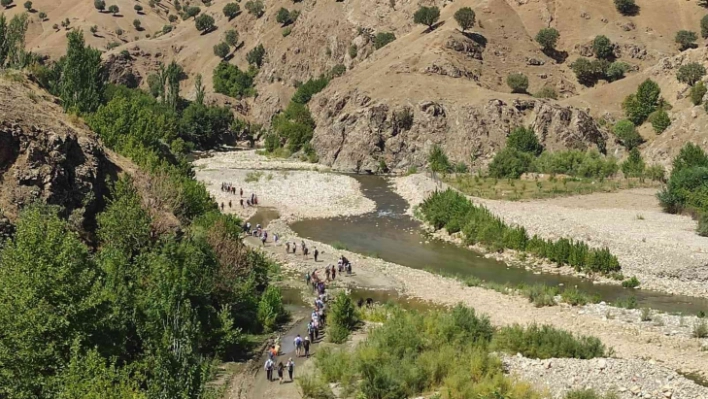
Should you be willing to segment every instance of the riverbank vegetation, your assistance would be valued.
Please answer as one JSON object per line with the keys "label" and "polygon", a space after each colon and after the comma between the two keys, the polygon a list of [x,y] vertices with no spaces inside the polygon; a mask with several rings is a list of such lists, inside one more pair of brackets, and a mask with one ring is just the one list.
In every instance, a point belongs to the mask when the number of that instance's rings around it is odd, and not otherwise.
{"label": "riverbank vegetation", "polygon": [[708,236],[708,156],[702,148],[692,143],[687,143],[680,151],[678,155],[673,161],[671,174],[665,187],[658,195],[662,208],[669,213],[681,213],[685,212],[694,215],[698,218],[698,224],[697,231],[699,235]]}
{"label": "riverbank vegetation", "polygon": [[513,326],[496,329],[492,327],[487,317],[477,315],[473,309],[458,305],[452,309],[431,310],[424,313],[403,310],[394,306],[384,306],[376,312],[377,322],[383,321],[380,326],[372,327],[365,340],[351,349],[323,348],[316,355],[317,377],[310,375],[297,380],[305,398],[331,398],[328,383],[339,383],[342,397],[363,397],[374,399],[413,397],[436,392],[439,398],[495,398],[536,399],[544,396],[529,385],[507,376],[498,353],[521,354],[531,357],[567,357],[587,359],[606,355],[606,349],[597,338],[576,336],[547,326]]}
{"label": "riverbank vegetation", "polygon": [[467,245],[481,244],[491,251],[502,251],[506,249],[521,251],[555,263],[559,266],[568,265],[578,271],[591,272],[611,275],[620,271],[620,266],[616,257],[606,248],[599,249],[591,248],[584,242],[565,239],[545,240],[536,236],[530,237],[524,228],[519,226],[509,226],[482,206],[476,206],[463,195],[450,189],[434,193],[420,205],[420,211],[425,221],[438,230],[444,228],[451,234],[461,232]]}

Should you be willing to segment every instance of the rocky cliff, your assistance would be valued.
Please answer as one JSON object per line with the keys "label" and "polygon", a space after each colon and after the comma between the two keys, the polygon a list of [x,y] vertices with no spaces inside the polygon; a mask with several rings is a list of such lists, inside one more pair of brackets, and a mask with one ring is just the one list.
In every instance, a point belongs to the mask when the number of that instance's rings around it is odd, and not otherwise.
{"label": "rocky cliff", "polygon": [[506,100],[492,99],[477,103],[451,103],[443,101],[422,101],[415,103],[393,103],[374,100],[366,94],[355,90],[350,93],[319,96],[309,104],[318,125],[312,140],[321,162],[343,171],[378,171],[384,162],[389,169],[401,171],[413,166],[426,165],[429,148],[436,144],[441,145],[452,161],[461,162],[473,167],[485,166],[494,154],[503,147],[508,133],[516,126],[527,125],[533,129],[544,146],[551,150],[572,148],[579,149],[597,148],[603,150],[609,145],[608,136],[585,111],[546,100],[528,99]]}

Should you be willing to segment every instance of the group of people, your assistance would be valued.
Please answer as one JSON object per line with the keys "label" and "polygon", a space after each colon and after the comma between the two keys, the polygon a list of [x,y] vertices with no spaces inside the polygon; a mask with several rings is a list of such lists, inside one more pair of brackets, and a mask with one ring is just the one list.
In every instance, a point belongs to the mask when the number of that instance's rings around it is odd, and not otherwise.
{"label": "group of people", "polygon": [[[222,182],[221,187],[221,191],[234,195],[236,195],[236,188],[232,183]],[[258,197],[253,193],[246,200],[246,206],[254,206],[258,205]],[[240,197],[239,201],[242,208],[244,207],[243,190],[241,187],[238,192]],[[222,212],[225,208],[225,205],[222,201],[220,205]],[[228,202],[228,208],[231,209],[232,207],[232,202],[230,199]]]}
{"label": "group of people", "polygon": [[[294,240],[292,243],[286,241],[285,248],[286,253],[296,254],[298,245]],[[303,239],[299,245],[300,247],[304,258],[307,259],[309,253],[309,249]],[[313,254],[316,263],[319,255],[318,249],[315,246]]]}
{"label": "group of people", "polygon": [[295,364],[291,356],[285,364],[281,361],[276,365],[275,363],[277,354],[273,345],[268,352],[268,358],[266,361],[265,366],[266,376],[269,381],[274,381],[273,376],[273,372],[276,371],[278,376],[279,383],[283,384],[284,378],[284,372],[286,368],[291,382],[293,379],[294,368]]}

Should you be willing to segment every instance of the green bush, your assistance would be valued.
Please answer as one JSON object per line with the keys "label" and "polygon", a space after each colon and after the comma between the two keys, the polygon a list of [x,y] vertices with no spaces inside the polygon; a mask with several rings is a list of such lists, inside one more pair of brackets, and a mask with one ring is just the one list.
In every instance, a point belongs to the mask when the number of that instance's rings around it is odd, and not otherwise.
{"label": "green bush", "polygon": [[552,87],[548,86],[544,86],[544,87],[534,94],[534,97],[539,98],[548,98],[557,100],[558,96],[556,90]]}
{"label": "green bush", "polygon": [[543,150],[542,146],[539,142],[535,133],[532,129],[521,126],[513,129],[508,136],[506,140],[507,147],[523,152],[529,153],[536,156],[540,155]]}
{"label": "green bush", "polygon": [[537,307],[543,307],[554,306],[556,305],[555,296],[559,294],[559,290],[555,287],[551,287],[541,284],[537,284],[524,291],[525,295],[529,300],[529,302],[533,303]]}
{"label": "green bush", "polygon": [[646,169],[645,176],[653,181],[664,182],[665,180],[665,176],[666,172],[664,167],[658,164],[655,164],[650,166]]}
{"label": "green bush", "polygon": [[695,32],[685,30],[681,30],[676,33],[675,41],[679,46],[680,50],[683,51],[687,49],[695,47],[695,43],[697,40],[697,36]]}
{"label": "green bush", "polygon": [[464,32],[474,27],[476,16],[474,11],[469,7],[462,7],[455,12],[454,17],[463,33]]}
{"label": "green bush", "polygon": [[329,340],[334,343],[342,343],[346,341],[349,336],[351,330],[355,327],[358,322],[355,306],[352,300],[349,296],[342,292],[337,295],[334,300],[329,311],[327,321],[327,335]]}
{"label": "green bush", "polygon": [[531,154],[519,151],[513,148],[507,147],[496,154],[488,167],[489,176],[496,178],[507,178],[518,179],[521,175],[530,171],[533,163],[533,157]]}
{"label": "green bush", "polygon": [[625,177],[643,177],[645,169],[645,164],[638,149],[634,147],[629,153],[629,157],[621,165],[621,169]]}
{"label": "green bush", "polygon": [[257,315],[258,321],[262,324],[265,331],[269,332],[273,331],[279,321],[281,321],[286,314],[284,309],[282,296],[279,288],[270,285],[265,291],[261,297],[258,306]]}
{"label": "green bush", "polygon": [[228,3],[224,6],[223,10],[223,14],[229,19],[229,21],[236,17],[240,12],[240,7],[238,3]]}
{"label": "green bush", "polygon": [[701,64],[693,62],[695,63],[689,63],[681,66],[677,72],[677,80],[680,82],[685,83],[689,85],[694,85],[703,78],[706,74],[706,69]]}
{"label": "green bush", "polygon": [[620,141],[626,149],[630,150],[640,145],[643,141],[642,137],[637,132],[634,124],[629,120],[621,120],[616,123],[613,128],[613,132]]}
{"label": "green bush", "polygon": [[634,123],[637,126],[641,125],[647,119],[649,115],[657,109],[659,105],[660,94],[661,94],[658,84],[649,79],[647,79],[639,86],[636,94],[632,94],[625,98],[622,106],[628,119]]}
{"label": "green bush", "polygon": [[658,110],[649,115],[648,120],[651,124],[654,131],[658,134],[662,133],[671,125],[671,120],[667,112],[662,109]]}
{"label": "green bush", "polygon": [[622,286],[625,288],[635,288],[639,286],[640,284],[639,280],[635,277],[637,276],[633,276],[629,279],[625,280],[622,282]]}
{"label": "green bush", "polygon": [[213,79],[214,91],[234,98],[250,97],[255,95],[255,90],[253,86],[256,70],[250,70],[246,72],[241,71],[237,66],[226,62],[220,62],[214,70]]}
{"label": "green bush", "polygon": [[428,162],[430,170],[434,172],[441,173],[447,173],[452,172],[452,165],[449,160],[443,149],[438,145],[433,145],[428,155]]}
{"label": "green bush", "polygon": [[562,301],[571,305],[572,306],[583,306],[589,303],[593,302],[593,298],[582,292],[575,287],[571,287],[563,291],[561,294]]}
{"label": "green bush", "polygon": [[554,50],[557,42],[560,37],[560,33],[554,28],[542,28],[535,37],[536,42],[540,44],[543,51],[546,52]]}
{"label": "green bush", "polygon": [[560,174],[583,178],[606,178],[614,176],[619,170],[616,159],[612,157],[604,157],[596,150],[585,151],[575,150],[568,150],[566,151],[546,152],[542,153],[540,157],[535,160],[533,169],[537,172],[554,175]]}
{"label": "green bush", "polygon": [[255,47],[246,54],[246,59],[249,64],[259,68],[262,66],[264,60],[265,54],[265,50],[262,44]]}
{"label": "green bush", "polygon": [[310,79],[306,82],[298,87],[291,100],[300,104],[307,104],[313,96],[323,90],[327,85],[330,80],[323,76],[317,79]]}
{"label": "green bush", "polygon": [[632,15],[636,13],[637,7],[634,0],[614,0],[615,6],[620,13],[624,15]]}
{"label": "green bush", "polygon": [[613,46],[610,40],[606,36],[602,35],[597,35],[593,41],[592,47],[594,53],[597,58],[608,59],[614,57],[614,52]]}
{"label": "green bush", "polygon": [[687,143],[680,151],[678,155],[673,161],[673,168],[666,186],[658,195],[662,208],[668,213],[679,213],[688,207],[703,212],[708,208],[708,155],[698,146],[692,143]]}
{"label": "green bush", "polygon": [[378,33],[377,33],[374,39],[374,46],[377,50],[396,40],[396,37],[394,33],[390,32],[380,32]]}
{"label": "green bush", "polygon": [[248,12],[258,18],[262,17],[264,15],[265,9],[264,3],[260,0],[250,0],[245,3],[245,7]]}
{"label": "green bush", "polygon": [[610,64],[607,70],[606,74],[606,78],[609,82],[613,82],[622,79],[629,70],[630,66],[626,63],[618,61],[615,61]]}
{"label": "green bush", "polygon": [[582,390],[574,390],[567,393],[564,399],[618,399],[617,394],[610,392],[603,396],[603,395],[597,393],[591,389],[586,389]]}
{"label": "green bush", "polygon": [[708,38],[708,15],[707,15],[703,17],[702,18],[700,23],[701,31],[701,37],[705,39],[706,38]]}
{"label": "green bush", "polygon": [[703,98],[708,90],[703,82],[699,81],[693,86],[691,88],[689,96],[691,101],[694,105],[701,105],[703,101]]}
{"label": "green bush", "polygon": [[527,76],[521,73],[513,73],[507,76],[507,85],[512,89],[512,93],[524,93],[527,91],[529,84]]}
{"label": "green bush", "polygon": [[422,5],[414,14],[414,23],[426,25],[430,30],[436,24],[439,19],[440,15],[440,9],[436,6],[427,7]]}
{"label": "green bush", "polygon": [[558,358],[566,358],[589,359],[606,356],[605,347],[598,338],[582,336],[577,337],[565,331],[556,329],[552,326],[532,324],[526,328],[516,325],[501,328],[495,336],[492,342],[492,347],[497,350],[515,354],[520,352],[524,357],[541,359]]}

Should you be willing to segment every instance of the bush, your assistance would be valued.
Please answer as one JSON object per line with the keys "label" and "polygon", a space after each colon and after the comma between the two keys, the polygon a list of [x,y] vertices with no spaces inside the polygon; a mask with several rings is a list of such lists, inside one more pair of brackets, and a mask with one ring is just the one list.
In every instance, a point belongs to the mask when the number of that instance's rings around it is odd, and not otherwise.
{"label": "bush", "polygon": [[329,74],[331,78],[339,77],[346,73],[346,66],[342,64],[337,64],[331,69],[330,74]]}
{"label": "bush", "polygon": [[645,169],[645,164],[638,149],[634,148],[630,151],[628,159],[624,161],[621,165],[621,169],[625,177],[643,177]]}
{"label": "bush", "polygon": [[563,291],[561,294],[562,301],[573,306],[583,306],[593,301],[593,299],[573,286]]}
{"label": "bush", "polygon": [[475,12],[469,7],[462,7],[455,12],[454,17],[460,28],[463,32],[470,29],[474,26],[476,17]]}
{"label": "bush", "polygon": [[533,156],[530,154],[522,152],[512,148],[506,148],[497,153],[488,167],[489,175],[495,178],[508,178],[517,179],[523,174],[530,171],[533,161]]}
{"label": "bush", "polygon": [[224,42],[220,42],[220,43],[214,46],[213,49],[214,54],[219,57],[223,59],[224,59],[228,56],[230,52],[230,48],[228,44]]}
{"label": "bush", "polygon": [[632,278],[623,281],[622,283],[622,287],[627,288],[635,288],[639,286],[640,284],[639,280],[634,276],[630,277]]}
{"label": "bush", "polygon": [[588,359],[605,356],[605,347],[598,338],[582,336],[577,337],[563,330],[558,330],[551,326],[545,325],[540,326],[533,324],[525,328],[519,325],[501,328],[494,337],[492,344],[493,349],[515,354],[519,353],[528,358],[548,359],[553,358],[565,358]]}
{"label": "bush", "polygon": [[611,42],[605,35],[600,35],[595,37],[593,41],[592,47],[594,53],[597,58],[608,59],[614,57],[614,51],[613,46]]}
{"label": "bush", "polygon": [[262,44],[255,47],[247,53],[246,58],[247,62],[252,65],[256,66],[259,69],[262,65],[264,60],[265,54],[265,50]]}
{"label": "bush", "polygon": [[703,82],[701,81],[692,86],[689,94],[691,101],[694,105],[701,105],[703,101],[703,98],[708,90]]}
{"label": "bush", "polygon": [[513,129],[506,139],[506,143],[507,147],[523,152],[529,153],[536,156],[540,155],[543,150],[542,146],[539,142],[535,133],[532,129],[521,126]]}
{"label": "bush", "polygon": [[234,98],[241,98],[255,95],[255,91],[253,87],[253,81],[254,75],[251,71],[247,72],[243,72],[236,66],[222,61],[214,70],[213,79],[214,91],[221,94],[227,95]]}
{"label": "bush", "polygon": [[317,79],[310,79],[306,82],[298,87],[297,91],[293,94],[292,101],[301,104],[307,104],[313,96],[323,90],[327,85],[330,81],[325,77],[323,76]]}
{"label": "bush", "polygon": [[239,42],[239,36],[238,32],[234,29],[229,29],[231,30],[226,31],[224,36],[224,40],[228,45],[233,47],[237,47]]}
{"label": "bush", "polygon": [[695,47],[695,43],[697,40],[697,36],[695,32],[685,30],[681,30],[677,32],[675,37],[675,41],[679,46],[680,50],[683,51],[687,49]]}
{"label": "bush", "polygon": [[240,8],[239,4],[235,3],[229,3],[224,6],[223,10],[223,14],[229,19],[229,21],[236,17],[240,12]]}
{"label": "bush", "polygon": [[568,151],[545,152],[535,161],[533,169],[539,173],[552,174],[560,174],[583,178],[607,178],[615,175],[619,169],[615,158],[611,157],[602,157],[597,150],[593,150],[584,152],[579,150],[566,150]]}
{"label": "bush", "polygon": [[293,22],[291,18],[290,11],[285,8],[281,7],[278,11],[276,15],[276,21],[282,25],[285,26],[290,24]]}
{"label": "bush", "polygon": [[539,98],[547,98],[557,100],[558,96],[556,90],[552,87],[548,86],[544,86],[544,87],[534,94],[534,97]]}
{"label": "bush", "polygon": [[615,135],[621,142],[626,149],[631,150],[639,145],[644,141],[641,137],[637,132],[634,124],[629,120],[622,120],[617,122],[614,126],[612,130]]}
{"label": "bush", "polygon": [[645,174],[646,177],[653,181],[664,182],[665,180],[665,174],[666,172],[663,166],[656,164],[647,168]]}
{"label": "bush", "polygon": [[689,63],[681,66],[677,73],[677,78],[679,82],[685,83],[689,85],[693,85],[700,80],[706,75],[706,70],[701,64],[693,62],[695,63]]}
{"label": "bush", "polygon": [[606,78],[610,65],[608,61],[603,59],[591,60],[593,61],[580,57],[570,64],[571,69],[580,83],[586,86],[593,86],[599,79]]}
{"label": "bush", "polygon": [[705,39],[706,38],[708,38],[708,15],[707,15],[702,18],[700,23],[701,31],[701,37]]}
{"label": "bush", "polygon": [[344,343],[347,339],[351,330],[355,327],[358,322],[355,306],[351,298],[341,291],[337,296],[331,306],[327,320],[327,331],[328,339],[334,343]]}
{"label": "bush", "polygon": [[136,18],[133,22],[133,26],[139,31],[142,30],[141,23],[141,21],[137,19]]}
{"label": "bush", "polygon": [[618,61],[615,61],[610,64],[607,70],[606,74],[606,78],[609,82],[613,82],[622,79],[629,70],[630,66],[626,63]]}
{"label": "bush", "polygon": [[699,216],[697,228],[697,234],[704,237],[708,237],[708,214],[704,210]]}
{"label": "bush", "polygon": [[650,114],[648,119],[652,126],[653,130],[658,134],[662,133],[670,126],[671,122],[670,118],[665,110],[660,109]]}
{"label": "bush", "polygon": [[185,20],[189,18],[194,18],[201,13],[201,9],[199,7],[195,6],[189,6],[191,7],[186,7],[184,11],[183,18]]}
{"label": "bush", "polygon": [[615,6],[620,13],[624,15],[632,15],[636,13],[637,7],[634,0],[614,0]]}
{"label": "bush", "polygon": [[327,383],[321,380],[312,374],[306,373],[296,378],[297,386],[302,398],[311,399],[335,399],[335,396]]}
{"label": "bush", "polygon": [[94,3],[94,7],[101,12],[102,12],[105,10],[106,6],[105,0],[95,0]]}
{"label": "bush", "polygon": [[708,323],[704,320],[700,320],[695,323],[693,328],[692,335],[695,338],[708,338]]}
{"label": "bush", "polygon": [[533,303],[537,308],[544,307],[554,306],[557,304],[555,300],[555,296],[558,295],[558,289],[554,287],[550,287],[542,284],[536,284],[525,291],[525,295],[529,300],[529,302]]}
{"label": "bush", "polygon": [[612,392],[610,392],[603,396],[603,395],[597,393],[591,389],[586,389],[584,390],[573,390],[568,392],[564,398],[565,399],[618,399],[617,395]]}
{"label": "bush", "polygon": [[434,172],[441,173],[448,173],[452,171],[452,166],[447,156],[442,148],[438,145],[433,145],[429,153],[428,158],[428,162],[430,170]]}
{"label": "bush", "polygon": [[108,7],[108,11],[115,16],[116,15],[118,14],[120,10],[118,6],[116,5],[112,5]]}
{"label": "bush", "polygon": [[266,332],[270,332],[274,330],[278,322],[280,322],[286,314],[283,305],[282,296],[280,290],[274,286],[269,286],[262,295],[258,304],[257,317]]}
{"label": "bush", "polygon": [[636,126],[641,125],[648,117],[648,116],[658,108],[660,96],[661,93],[658,84],[649,79],[647,79],[639,86],[636,94],[629,95],[624,101],[622,106],[628,119]]}
{"label": "bush", "polygon": [[525,93],[528,88],[529,84],[527,76],[521,73],[513,73],[507,76],[507,85],[512,89],[512,93]]}
{"label": "bush", "polygon": [[195,19],[195,25],[197,29],[204,34],[210,32],[215,29],[215,23],[214,18],[207,14],[202,14]]}
{"label": "bush", "polygon": [[414,14],[414,23],[421,24],[428,26],[428,29],[432,29],[433,25],[435,25],[439,19],[440,15],[440,9],[436,6],[427,7],[422,5]]}
{"label": "bush", "polygon": [[260,0],[250,0],[245,3],[245,7],[248,12],[258,18],[262,17],[264,15],[265,9],[264,3]]}
{"label": "bush", "polygon": [[546,52],[554,50],[557,42],[560,37],[560,33],[554,28],[542,28],[535,37],[536,42],[540,45],[543,51]]}
{"label": "bush", "polygon": [[378,33],[377,33],[374,39],[374,46],[377,50],[396,40],[396,37],[394,33],[390,32],[380,32]]}

